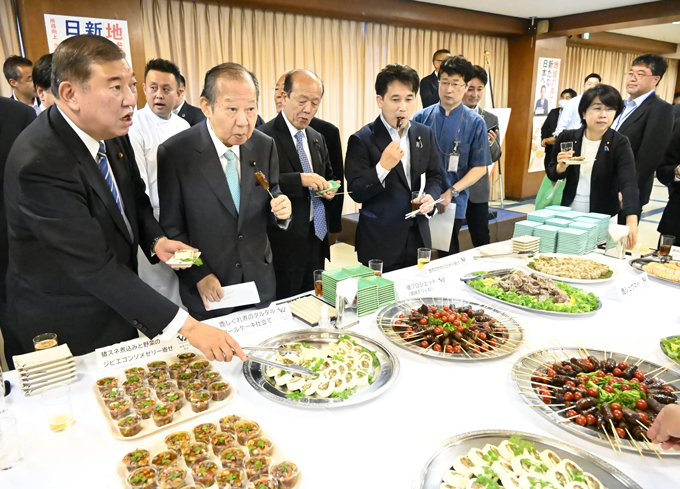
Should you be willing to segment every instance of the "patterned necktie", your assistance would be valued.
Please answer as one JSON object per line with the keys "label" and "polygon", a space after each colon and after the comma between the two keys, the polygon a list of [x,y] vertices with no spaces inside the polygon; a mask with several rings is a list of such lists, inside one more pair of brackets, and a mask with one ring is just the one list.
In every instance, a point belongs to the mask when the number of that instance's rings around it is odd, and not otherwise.
{"label": "patterned necktie", "polygon": [[[324,206],[320,198],[317,198],[313,190],[309,189],[313,208],[315,235],[321,240],[323,240],[327,233],[327,226]],[[308,159],[303,146],[303,135],[302,131],[298,131],[295,135],[296,142],[296,149],[299,156],[302,167],[305,173],[313,173],[310,161]]]}
{"label": "patterned necktie", "polygon": [[236,167],[236,157],[234,152],[230,149],[225,152],[225,156],[227,159],[226,175],[227,181],[237,213],[240,213],[240,186],[237,168]]}
{"label": "patterned necktie", "polygon": [[118,191],[114,183],[107,157],[104,142],[99,142],[99,149],[97,155],[97,162],[100,170],[105,179],[108,186],[122,215],[123,210]]}

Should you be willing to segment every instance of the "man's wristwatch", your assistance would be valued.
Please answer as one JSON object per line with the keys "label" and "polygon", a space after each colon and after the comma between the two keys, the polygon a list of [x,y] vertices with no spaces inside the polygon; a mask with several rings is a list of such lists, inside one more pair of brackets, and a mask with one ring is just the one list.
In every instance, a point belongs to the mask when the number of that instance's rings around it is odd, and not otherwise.
{"label": "man's wristwatch", "polygon": [[157,237],[153,240],[151,247],[151,256],[155,256],[156,255],[155,250],[155,248],[158,242],[159,241],[164,238],[166,238],[166,236],[162,235]]}
{"label": "man's wristwatch", "polygon": [[456,188],[452,186],[451,189],[453,198],[457,198],[460,194],[460,193]]}

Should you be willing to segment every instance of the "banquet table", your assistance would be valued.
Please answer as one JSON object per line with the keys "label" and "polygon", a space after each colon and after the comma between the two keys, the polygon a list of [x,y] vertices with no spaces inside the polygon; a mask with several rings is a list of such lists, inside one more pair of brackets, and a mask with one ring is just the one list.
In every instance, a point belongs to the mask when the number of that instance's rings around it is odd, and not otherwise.
{"label": "banquet table", "polygon": [[[432,294],[436,297],[446,297],[492,304],[510,313],[524,328],[526,343],[510,356],[482,361],[443,361],[415,354],[391,343],[376,326],[376,314],[365,317],[349,330],[374,338],[393,352],[400,361],[398,380],[383,394],[363,404],[329,409],[303,409],[280,404],[264,398],[247,383],[239,360],[214,365],[237,390],[236,398],[218,411],[204,414],[199,420],[216,422],[220,417],[233,413],[258,421],[277,445],[282,447],[303,473],[302,487],[318,489],[350,488],[415,488],[425,463],[448,438],[471,431],[493,429],[522,431],[554,438],[577,446],[609,462],[646,489],[662,489],[680,486],[680,457],[645,455],[629,452],[619,453],[566,431],[528,406],[516,391],[510,373],[512,363],[531,350],[561,346],[578,346],[629,354],[663,366],[670,363],[659,348],[659,338],[680,333],[680,288],[653,281],[637,295],[621,303],[611,294],[614,286],[638,275],[625,261],[599,255],[598,259],[619,269],[615,281],[589,285],[575,285],[600,296],[604,307],[594,315],[553,318],[542,314],[522,311],[473,294],[458,279],[469,272],[522,265],[521,258],[472,260],[478,249],[431,262],[430,267],[461,261],[442,272],[455,281],[452,290]],[[23,459],[17,467],[0,473],[0,489],[79,487],[116,488],[127,487],[117,473],[122,457],[135,448],[145,448],[163,441],[170,428],[134,441],[118,441],[111,436],[100,404],[93,392],[93,383],[104,375],[97,371],[93,353],[76,358],[78,378],[71,386],[75,424],[65,432],[51,433],[39,396],[26,397],[18,390],[16,371],[4,374],[15,388],[7,398],[8,414],[17,418]],[[243,344],[253,345],[281,333],[310,327],[296,320],[236,338]],[[423,273],[412,267],[383,275],[397,283]],[[509,251],[509,243],[493,244],[494,251]],[[176,428],[189,430],[200,421],[188,421]]]}

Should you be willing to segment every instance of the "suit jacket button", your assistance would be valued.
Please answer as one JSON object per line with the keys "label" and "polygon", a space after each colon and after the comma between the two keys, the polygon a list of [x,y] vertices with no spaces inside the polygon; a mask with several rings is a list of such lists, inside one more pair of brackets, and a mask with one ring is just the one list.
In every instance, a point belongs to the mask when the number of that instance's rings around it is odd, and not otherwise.
{"label": "suit jacket button", "polygon": [[118,154],[118,159],[123,159],[123,155],[124,156],[122,152],[121,152],[119,153]]}
{"label": "suit jacket button", "polygon": [[237,238],[239,241],[243,239],[243,235],[241,234],[239,234]]}
{"label": "suit jacket button", "polygon": [[241,268],[241,264],[240,263],[236,263],[236,268]]}
{"label": "suit jacket button", "polygon": [[133,320],[133,325],[137,326],[138,324],[139,326],[139,322],[137,320]]}
{"label": "suit jacket button", "polygon": [[140,330],[143,332],[146,332],[147,330],[147,328],[142,326],[141,328],[140,326]]}

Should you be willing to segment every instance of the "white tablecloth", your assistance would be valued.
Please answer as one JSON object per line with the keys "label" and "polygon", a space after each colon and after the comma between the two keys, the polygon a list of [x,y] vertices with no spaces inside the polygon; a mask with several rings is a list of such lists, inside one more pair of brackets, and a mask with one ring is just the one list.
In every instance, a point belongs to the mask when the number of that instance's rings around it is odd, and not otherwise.
{"label": "white tablecloth", "polygon": [[[203,417],[210,422],[232,412],[257,420],[279,445],[283,447],[304,473],[305,488],[321,489],[410,488],[427,460],[447,438],[469,431],[491,429],[519,430],[553,437],[581,447],[614,465],[646,489],[669,489],[680,485],[680,457],[644,458],[632,453],[614,454],[611,449],[571,435],[527,406],[516,392],[510,376],[511,363],[530,350],[525,347],[507,358],[481,362],[446,362],[425,358],[390,344],[378,330],[373,314],[351,329],[379,340],[398,356],[401,363],[399,378],[389,391],[365,404],[338,409],[306,410],[283,406],[263,398],[249,386],[243,375],[241,361],[216,366],[239,391],[234,401],[219,411]],[[9,414],[17,417],[24,460],[16,468],[0,473],[0,489],[81,487],[118,488],[124,485],[115,473],[121,457],[136,447],[144,448],[163,440],[169,430],[132,442],[113,440],[102,417],[101,407],[91,388],[99,376],[92,354],[77,358],[79,380],[71,385],[76,423],[66,432],[51,433],[39,397],[25,397],[18,391],[15,371],[5,375],[17,389],[8,398]],[[660,337],[680,333],[680,289],[655,282],[630,302],[620,303],[606,296],[613,287],[612,282],[582,287],[601,296],[604,308],[592,317],[558,319],[508,308],[525,327],[527,346],[533,348],[580,344],[588,348],[624,352],[664,366],[669,362],[658,347]],[[472,271],[520,265],[517,259],[471,261],[472,250],[465,263],[446,270],[455,279]],[[244,344],[254,344],[284,331],[305,328],[297,323],[266,329],[238,339]],[[605,261],[619,268],[619,281],[637,274],[623,261],[604,257]],[[459,281],[450,296],[486,302],[470,295]],[[415,267],[385,275],[395,281],[415,274]],[[189,429],[198,422],[188,422],[182,428]],[[499,250],[508,244],[492,245]],[[449,257],[432,263],[440,264]]]}

